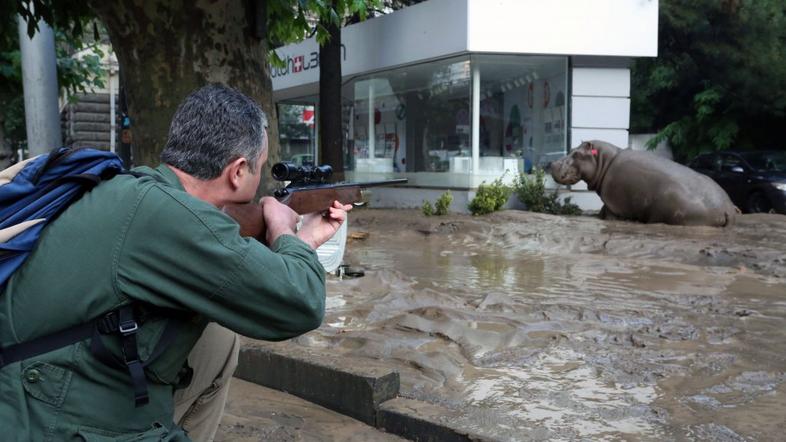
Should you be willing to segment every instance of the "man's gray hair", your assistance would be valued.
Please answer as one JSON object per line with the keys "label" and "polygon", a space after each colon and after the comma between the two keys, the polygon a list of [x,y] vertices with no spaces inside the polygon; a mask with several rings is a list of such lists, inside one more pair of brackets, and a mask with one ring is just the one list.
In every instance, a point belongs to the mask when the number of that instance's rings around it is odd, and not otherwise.
{"label": "man's gray hair", "polygon": [[207,180],[217,178],[227,165],[238,158],[246,158],[253,173],[256,169],[256,163],[267,143],[266,136],[267,118],[260,106],[249,97],[230,87],[218,84],[211,84],[190,93],[179,106],[172,120],[166,145],[161,155],[161,161],[200,179]]}

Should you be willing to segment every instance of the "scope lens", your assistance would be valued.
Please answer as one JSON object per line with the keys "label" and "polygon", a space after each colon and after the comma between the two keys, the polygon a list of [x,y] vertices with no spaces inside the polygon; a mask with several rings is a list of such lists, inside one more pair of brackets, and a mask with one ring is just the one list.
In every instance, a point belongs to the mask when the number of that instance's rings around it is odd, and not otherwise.
{"label": "scope lens", "polygon": [[294,180],[298,178],[299,167],[293,163],[287,162],[282,162],[275,164],[272,168],[271,173],[274,179],[279,181]]}

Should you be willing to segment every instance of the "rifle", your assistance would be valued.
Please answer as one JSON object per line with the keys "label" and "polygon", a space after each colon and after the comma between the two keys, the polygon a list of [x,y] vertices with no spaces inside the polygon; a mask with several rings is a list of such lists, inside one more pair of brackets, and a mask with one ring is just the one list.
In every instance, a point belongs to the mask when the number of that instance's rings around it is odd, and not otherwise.
{"label": "rifle", "polygon": [[[286,187],[276,190],[273,195],[279,202],[288,206],[299,214],[303,214],[326,211],[336,201],[346,204],[352,204],[359,205],[363,203],[362,189],[373,187],[406,183],[408,179],[398,179],[357,183],[327,183],[332,173],[332,167],[328,165],[315,166],[310,164],[300,166],[290,162],[281,162],[273,165],[271,172],[273,178],[277,181],[290,181]],[[236,220],[240,224],[242,236],[249,236],[258,237],[264,230],[263,222],[259,205],[254,203],[224,207],[223,211]]]}

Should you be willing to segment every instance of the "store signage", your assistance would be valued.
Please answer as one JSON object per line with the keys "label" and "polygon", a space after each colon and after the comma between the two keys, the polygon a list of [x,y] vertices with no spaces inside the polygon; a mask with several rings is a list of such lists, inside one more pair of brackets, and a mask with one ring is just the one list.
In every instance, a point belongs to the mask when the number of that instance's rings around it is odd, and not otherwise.
{"label": "store signage", "polygon": [[[291,74],[295,74],[318,68],[320,63],[319,56],[319,51],[313,51],[306,55],[299,55],[293,56],[287,55],[284,60],[285,64],[283,67],[279,67],[270,65],[271,77],[274,78],[287,76]],[[346,46],[342,44],[341,46],[342,52],[342,61],[346,61]]]}

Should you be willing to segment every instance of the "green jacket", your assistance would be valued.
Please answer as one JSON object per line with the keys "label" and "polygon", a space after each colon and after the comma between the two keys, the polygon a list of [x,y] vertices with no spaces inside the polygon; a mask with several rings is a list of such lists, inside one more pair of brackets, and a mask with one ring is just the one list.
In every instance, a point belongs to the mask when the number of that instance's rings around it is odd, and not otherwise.
{"label": "green jacket", "polygon": [[[179,331],[175,343],[146,370],[150,404],[135,409],[129,372],[100,363],[89,351],[89,340],[6,366],[0,370],[0,439],[6,441],[93,440],[188,440],[173,423],[173,392],[188,354],[208,322],[215,321],[248,337],[270,340],[288,339],[320,326],[324,313],[325,288],[324,273],[314,251],[294,236],[283,235],[269,248],[254,240],[240,237],[237,224],[216,208],[187,194],[173,172],[163,164],[156,169],[142,168],[145,178],[120,175],[88,192],[45,229],[34,252],[12,278],[0,296],[0,345],[9,346],[80,324],[134,300],[185,312],[188,319]],[[138,332],[141,357],[146,359],[161,335],[167,319],[146,320]],[[106,345],[118,353],[117,337],[104,337]]]}

